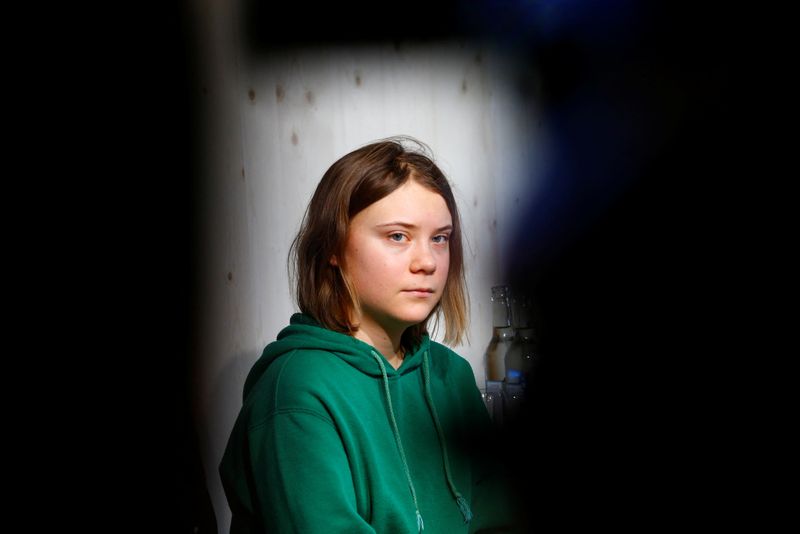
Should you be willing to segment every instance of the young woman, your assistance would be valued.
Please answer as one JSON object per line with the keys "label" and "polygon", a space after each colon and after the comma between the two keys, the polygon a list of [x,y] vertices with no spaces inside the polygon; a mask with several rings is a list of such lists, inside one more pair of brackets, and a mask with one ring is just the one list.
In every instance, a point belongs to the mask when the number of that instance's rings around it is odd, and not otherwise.
{"label": "young woman", "polygon": [[444,318],[444,341],[456,345],[465,334],[467,307],[460,220],[451,187],[420,142],[412,151],[408,137],[374,143],[347,154],[329,168],[316,189],[291,252],[300,313],[295,314],[251,369],[244,386],[244,401],[219,469],[232,514],[231,533],[274,532],[324,533],[405,532],[456,533],[508,528],[513,522],[504,483],[486,440],[491,425],[468,361],[428,337],[429,322]]}

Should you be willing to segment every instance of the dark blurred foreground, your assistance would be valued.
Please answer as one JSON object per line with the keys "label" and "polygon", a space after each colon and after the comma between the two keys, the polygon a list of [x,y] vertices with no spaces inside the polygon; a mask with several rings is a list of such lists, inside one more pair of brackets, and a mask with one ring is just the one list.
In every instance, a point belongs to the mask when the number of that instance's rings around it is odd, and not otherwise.
{"label": "dark blurred foreground", "polygon": [[[541,194],[521,218],[508,282],[535,300],[541,356],[524,421],[506,435],[509,463],[519,469],[519,491],[527,495],[532,532],[548,532],[587,527],[639,532],[660,527],[709,526],[746,517],[748,507],[726,505],[740,490],[744,468],[730,457],[740,435],[731,431],[731,414],[747,414],[751,383],[732,379],[757,309],[743,304],[742,265],[758,256],[749,222],[763,211],[749,189],[771,171],[769,158],[755,159],[772,131],[760,125],[776,103],[762,76],[771,52],[761,40],[769,28],[752,8],[675,7],[673,3],[586,2],[444,2],[432,7],[416,1],[386,7],[387,15],[343,5],[270,4],[253,0],[243,4],[247,42],[254,53],[297,44],[487,38],[504,44],[525,60],[519,74],[520,89],[534,98],[556,149]],[[198,63],[190,2],[173,7],[131,9],[102,19],[99,34],[66,61],[57,82],[66,94],[77,74],[74,59],[86,61],[92,84],[59,101],[71,113],[58,140],[66,143],[96,107],[91,139],[68,145],[64,159],[53,158],[61,171],[69,155],[89,155],[79,168],[81,177],[61,180],[71,188],[85,188],[100,200],[98,214],[69,209],[84,234],[104,233],[87,257],[96,260],[69,273],[69,286],[76,291],[61,303],[80,304],[89,283],[102,297],[87,316],[69,312],[76,322],[63,362],[72,370],[94,346],[99,352],[84,385],[69,381],[69,389],[80,393],[79,407],[56,412],[66,428],[46,441],[47,457],[76,471],[46,480],[83,480],[91,463],[102,473],[67,510],[79,519],[58,515],[59,523],[115,530],[202,533],[217,530],[205,480],[199,454],[199,438],[189,399],[195,367],[197,222],[195,210],[201,172],[197,150],[200,133]],[[55,490],[32,477],[36,504],[76,493],[72,487]],[[71,240],[64,254],[47,253],[65,264],[75,253]],[[64,454],[75,433],[92,437]],[[74,430],[78,414],[86,418],[85,431]],[[83,178],[83,172],[95,172],[95,182]],[[68,25],[70,37],[85,34]]]}

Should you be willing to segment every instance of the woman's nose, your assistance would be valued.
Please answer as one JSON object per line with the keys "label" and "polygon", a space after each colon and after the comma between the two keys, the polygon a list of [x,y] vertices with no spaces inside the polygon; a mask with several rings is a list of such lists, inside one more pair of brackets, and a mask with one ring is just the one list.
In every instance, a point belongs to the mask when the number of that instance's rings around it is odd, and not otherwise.
{"label": "woman's nose", "polygon": [[436,260],[429,246],[423,244],[419,244],[415,247],[414,254],[411,263],[410,268],[412,272],[422,272],[428,274],[433,274],[436,269]]}

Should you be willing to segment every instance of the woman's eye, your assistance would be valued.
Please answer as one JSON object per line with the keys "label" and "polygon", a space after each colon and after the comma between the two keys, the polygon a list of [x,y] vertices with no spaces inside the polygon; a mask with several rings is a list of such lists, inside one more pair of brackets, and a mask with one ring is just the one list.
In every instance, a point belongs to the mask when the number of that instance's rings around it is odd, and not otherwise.
{"label": "woman's eye", "polygon": [[447,235],[439,235],[433,237],[433,241],[436,243],[445,243],[449,241],[449,236]]}
{"label": "woman's eye", "polygon": [[399,242],[403,240],[405,236],[401,233],[394,233],[389,235],[389,239],[393,241]]}

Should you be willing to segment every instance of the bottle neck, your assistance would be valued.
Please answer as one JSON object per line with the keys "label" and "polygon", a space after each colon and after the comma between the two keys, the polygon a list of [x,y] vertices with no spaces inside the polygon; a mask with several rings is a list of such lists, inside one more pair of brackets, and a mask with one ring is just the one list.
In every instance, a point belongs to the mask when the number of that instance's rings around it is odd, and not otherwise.
{"label": "bottle neck", "polygon": [[493,324],[494,328],[502,328],[511,326],[511,319],[510,308],[506,299],[504,298],[493,298],[492,304],[493,316]]}
{"label": "bottle neck", "polygon": [[513,328],[509,326],[501,327],[495,326],[493,329],[493,336],[502,341],[511,340],[515,337],[515,333]]}

